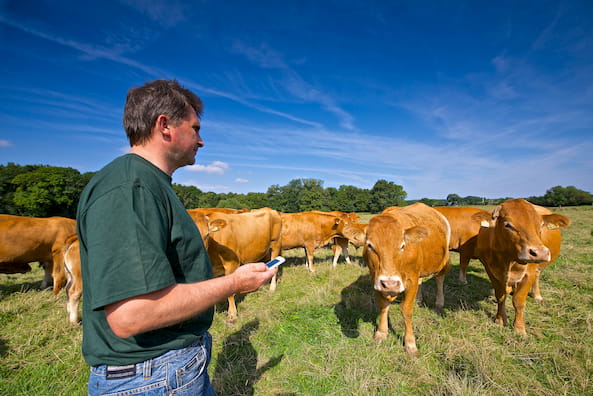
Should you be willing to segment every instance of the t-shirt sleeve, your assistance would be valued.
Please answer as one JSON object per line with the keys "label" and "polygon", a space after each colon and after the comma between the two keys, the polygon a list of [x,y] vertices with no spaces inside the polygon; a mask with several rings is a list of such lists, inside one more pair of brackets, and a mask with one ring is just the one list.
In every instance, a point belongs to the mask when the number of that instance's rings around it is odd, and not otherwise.
{"label": "t-shirt sleeve", "polygon": [[93,305],[91,309],[99,309],[108,304],[132,297],[162,289],[175,283],[175,278],[166,254],[168,241],[169,223],[166,205],[142,185],[123,185],[102,196],[93,203],[86,212],[85,223],[88,254],[88,270],[89,278],[84,287],[91,287]]}

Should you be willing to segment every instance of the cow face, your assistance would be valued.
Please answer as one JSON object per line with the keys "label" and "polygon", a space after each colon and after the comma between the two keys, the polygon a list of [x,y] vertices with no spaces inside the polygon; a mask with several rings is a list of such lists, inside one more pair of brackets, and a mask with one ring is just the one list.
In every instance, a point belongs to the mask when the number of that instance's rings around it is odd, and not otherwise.
{"label": "cow face", "polygon": [[417,243],[425,239],[429,232],[422,225],[404,229],[396,219],[389,215],[379,215],[372,218],[367,229],[366,238],[363,254],[370,271],[374,289],[385,295],[394,296],[405,291],[411,282],[417,282],[418,277],[414,266],[417,255]]}
{"label": "cow face", "polygon": [[512,254],[516,262],[521,264],[547,262],[552,258],[549,250],[542,241],[542,233],[545,227],[551,229],[567,226],[571,221],[564,216],[557,214],[542,215],[536,211],[533,205],[523,199],[513,199],[505,202],[497,207],[493,212],[491,225],[494,229],[495,237],[495,250]]}

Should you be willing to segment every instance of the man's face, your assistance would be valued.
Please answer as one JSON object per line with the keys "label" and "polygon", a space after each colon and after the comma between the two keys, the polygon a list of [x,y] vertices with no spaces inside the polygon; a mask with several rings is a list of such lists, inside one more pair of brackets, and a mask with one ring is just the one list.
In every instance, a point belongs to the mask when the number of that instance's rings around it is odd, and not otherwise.
{"label": "man's face", "polygon": [[193,165],[195,162],[195,157],[199,148],[204,146],[204,143],[200,135],[200,121],[194,111],[190,111],[188,115],[177,125],[168,125],[171,133],[171,142],[173,143],[171,152],[172,158],[178,167],[189,165]]}

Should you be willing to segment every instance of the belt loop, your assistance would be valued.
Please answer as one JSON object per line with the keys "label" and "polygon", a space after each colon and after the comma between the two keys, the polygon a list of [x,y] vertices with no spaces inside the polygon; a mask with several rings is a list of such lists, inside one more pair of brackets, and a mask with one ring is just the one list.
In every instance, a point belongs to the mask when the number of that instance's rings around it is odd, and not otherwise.
{"label": "belt loop", "polygon": [[148,359],[150,360],[146,360],[143,364],[143,369],[144,379],[149,379],[152,375],[152,359]]}

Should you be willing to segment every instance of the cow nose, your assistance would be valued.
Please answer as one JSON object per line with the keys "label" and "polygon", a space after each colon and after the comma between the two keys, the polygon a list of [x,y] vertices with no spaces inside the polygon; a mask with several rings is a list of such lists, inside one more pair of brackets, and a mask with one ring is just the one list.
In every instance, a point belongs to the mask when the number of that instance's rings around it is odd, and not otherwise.
{"label": "cow nose", "polygon": [[521,261],[528,262],[542,262],[549,261],[551,257],[550,252],[548,248],[544,246],[540,247],[527,247],[523,249],[519,257]]}
{"label": "cow nose", "polygon": [[405,288],[404,284],[402,280],[399,276],[383,276],[378,277],[375,281],[374,285],[374,289],[379,292],[391,295],[395,295],[404,292]]}
{"label": "cow nose", "polygon": [[398,289],[401,283],[399,280],[389,279],[384,279],[381,281],[381,285],[383,289],[388,289],[386,290],[394,289]]}

